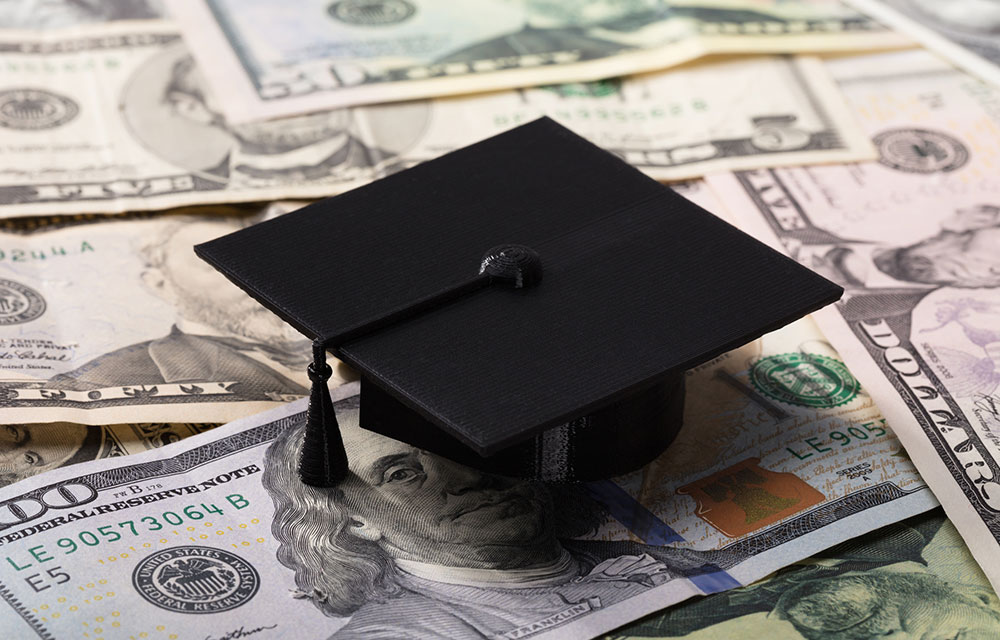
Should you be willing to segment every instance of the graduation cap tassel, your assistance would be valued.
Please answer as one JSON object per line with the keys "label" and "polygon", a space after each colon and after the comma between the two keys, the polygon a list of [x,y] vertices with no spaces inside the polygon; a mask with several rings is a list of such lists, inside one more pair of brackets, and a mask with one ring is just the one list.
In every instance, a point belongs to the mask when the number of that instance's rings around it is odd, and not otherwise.
{"label": "graduation cap tassel", "polygon": [[299,474],[302,481],[308,485],[320,487],[333,487],[346,476],[348,469],[347,457],[327,383],[333,371],[326,361],[326,351],[322,341],[317,340],[313,342],[313,361],[307,369],[312,385],[307,415],[306,430],[299,463]]}

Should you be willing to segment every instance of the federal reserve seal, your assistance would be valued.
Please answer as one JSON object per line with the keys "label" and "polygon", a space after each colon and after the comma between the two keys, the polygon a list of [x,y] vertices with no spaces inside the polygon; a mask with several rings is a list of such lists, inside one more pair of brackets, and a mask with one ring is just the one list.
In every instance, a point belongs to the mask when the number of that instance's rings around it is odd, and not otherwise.
{"label": "federal reserve seal", "polygon": [[879,153],[879,162],[894,169],[914,173],[929,173],[953,171],[965,165],[969,158],[968,150],[960,140],[944,133],[924,129],[908,128],[886,130],[875,136],[874,141]]}
{"label": "federal reserve seal", "polygon": [[260,576],[252,566],[240,557],[227,551],[203,546],[181,546],[156,552],[139,563],[132,573],[132,583],[141,596],[158,607],[176,612],[198,614],[224,612],[238,607],[251,599],[259,589]]}
{"label": "federal reserve seal", "polygon": [[785,403],[816,408],[829,408],[843,405],[855,398],[860,389],[859,383],[841,361],[823,355],[803,353],[788,353],[763,358],[752,367],[750,373],[751,382],[758,391],[770,397]]}
{"label": "federal reserve seal", "polygon": [[362,26],[379,26],[397,24],[409,19],[416,11],[416,6],[408,0],[340,0],[330,5],[327,11],[333,18],[348,24]]}
{"label": "federal reserve seal", "polygon": [[31,321],[42,315],[46,309],[46,303],[43,297],[34,289],[10,280],[0,279],[0,326],[18,324]]}
{"label": "federal reserve seal", "polygon": [[69,98],[46,90],[25,88],[0,91],[0,126],[18,130],[35,130],[56,128],[72,120],[80,112],[76,102]]}

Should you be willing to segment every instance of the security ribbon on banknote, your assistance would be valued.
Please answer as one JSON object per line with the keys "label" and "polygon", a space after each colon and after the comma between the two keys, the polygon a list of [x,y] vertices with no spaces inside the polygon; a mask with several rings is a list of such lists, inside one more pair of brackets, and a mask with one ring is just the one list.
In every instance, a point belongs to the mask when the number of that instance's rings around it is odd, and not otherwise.
{"label": "security ribbon on banknote", "polygon": [[995,587],[1000,588],[1000,350],[1000,200],[996,169],[1000,159],[1000,91],[947,66],[925,51],[837,61],[830,68],[880,152],[879,162],[844,166],[762,170],[710,177],[710,184],[731,212],[742,215],[747,229],[845,286],[844,300],[814,315],[822,329],[881,407],[891,425]]}
{"label": "security ribbon on banknote", "polygon": [[871,159],[875,153],[850,116],[831,80],[815,59],[753,58],[588,85],[563,85],[460,98],[351,109],[338,109],[264,122],[237,125],[222,114],[218,99],[171,23],[150,21],[104,25],[50,34],[0,34],[6,69],[0,81],[0,125],[5,133],[0,156],[0,217],[158,209],[182,205],[328,196],[461,147],[545,114],[552,117],[659,179],[684,179],[712,170]]}
{"label": "security ribbon on banknote", "polygon": [[836,0],[804,1],[650,0],[577,0],[569,3],[544,0],[391,0],[302,1],[293,13],[275,0],[180,0],[168,4],[231,122],[242,122],[332,108],[575,81],[588,81],[662,69],[711,53],[783,53],[882,49],[909,45],[908,41]]}
{"label": "security ribbon on banknote", "polygon": [[646,469],[617,479],[578,485],[544,484],[492,477],[359,428],[355,382],[333,391],[351,466],[349,477],[333,490],[302,485],[296,470],[304,423],[304,399],[146,453],[65,467],[0,489],[0,595],[8,606],[0,610],[3,628],[18,636],[63,637],[85,626],[93,636],[237,637],[236,632],[288,638],[580,638],[599,634],[694,595],[715,592],[748,583],[836,543],[933,507],[935,502],[869,398],[808,318],[691,371],[684,427],[672,448]]}

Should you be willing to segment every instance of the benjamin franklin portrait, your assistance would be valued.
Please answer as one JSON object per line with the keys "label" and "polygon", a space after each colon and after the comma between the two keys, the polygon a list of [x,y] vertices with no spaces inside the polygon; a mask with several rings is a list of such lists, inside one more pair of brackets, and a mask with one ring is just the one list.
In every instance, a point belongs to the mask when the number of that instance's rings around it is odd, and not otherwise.
{"label": "benjamin franklin portrait", "polygon": [[333,638],[488,638],[521,633],[541,625],[557,625],[626,600],[677,577],[716,571],[698,552],[633,543],[579,540],[604,520],[604,511],[570,486],[549,485],[488,475],[358,427],[358,402],[356,396],[336,404],[350,466],[349,476],[334,489],[307,487],[297,478],[296,463],[304,432],[302,424],[285,430],[267,450],[263,482],[277,507],[272,530],[280,545],[278,559],[294,573],[299,597],[307,599],[328,616],[350,620]]}

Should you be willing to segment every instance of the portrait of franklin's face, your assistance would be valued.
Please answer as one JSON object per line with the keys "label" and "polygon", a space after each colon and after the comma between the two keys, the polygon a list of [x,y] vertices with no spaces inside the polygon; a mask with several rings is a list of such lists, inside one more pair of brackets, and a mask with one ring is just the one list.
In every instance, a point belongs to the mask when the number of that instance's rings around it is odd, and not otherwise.
{"label": "portrait of franklin's face", "polygon": [[935,575],[918,573],[869,573],[864,575],[845,575],[830,579],[805,582],[783,594],[778,603],[777,612],[809,640],[857,640],[886,637],[895,639],[934,640],[985,640],[1000,637],[1000,615],[996,610],[996,597],[983,589],[948,583]]}
{"label": "portrait of franklin's face", "polygon": [[570,539],[590,534],[603,522],[607,514],[582,492],[569,487],[492,476],[359,427],[359,398],[355,396],[336,402],[337,417],[349,462],[349,475],[334,488],[309,487],[299,479],[298,462],[305,431],[303,422],[286,428],[267,449],[262,482],[275,504],[273,531],[280,544],[277,559],[295,572],[296,586],[327,615],[347,616],[369,602],[380,602],[399,594],[402,589],[397,562],[417,562],[469,569],[523,569],[544,566],[561,556],[560,539]]}
{"label": "portrait of franklin's face", "polygon": [[531,483],[489,475],[360,428],[342,429],[352,475],[338,488],[344,493],[346,507],[353,519],[351,533],[376,542],[393,557],[430,563],[477,568],[500,568],[515,557],[509,551],[549,540],[554,536],[545,514],[552,509],[546,502],[547,497]]}

